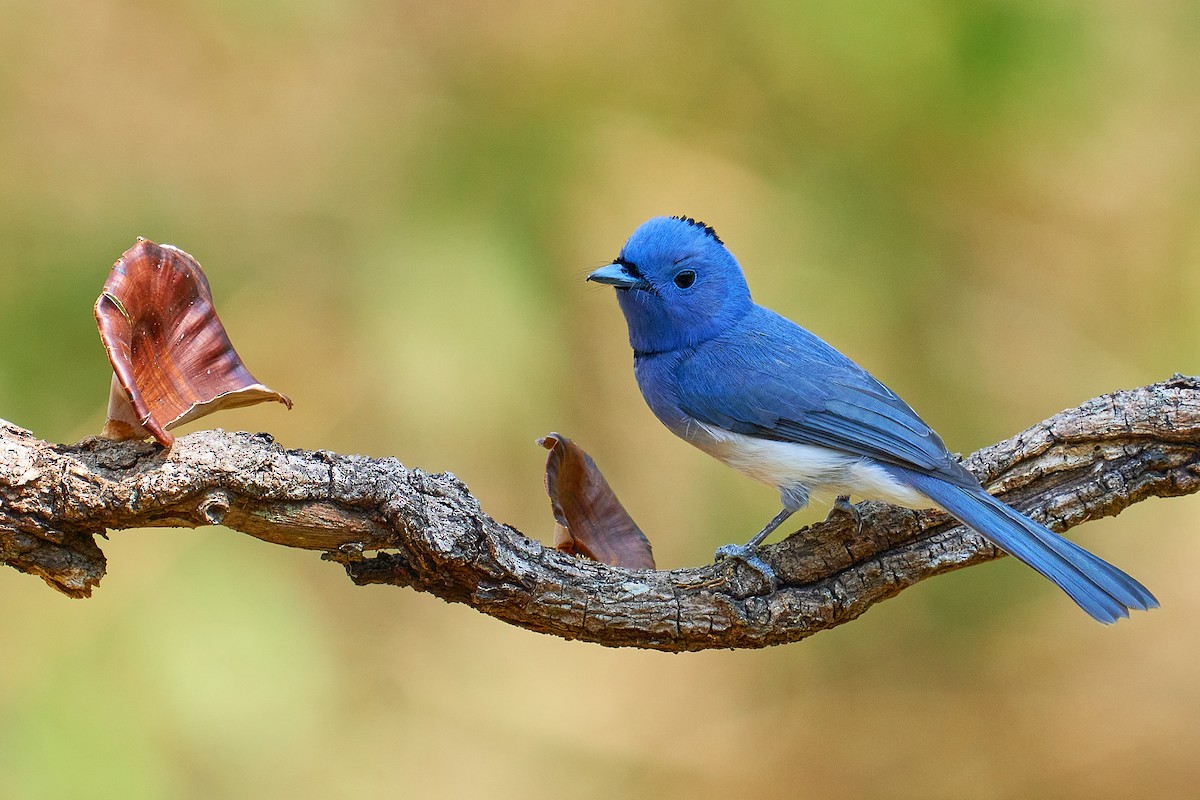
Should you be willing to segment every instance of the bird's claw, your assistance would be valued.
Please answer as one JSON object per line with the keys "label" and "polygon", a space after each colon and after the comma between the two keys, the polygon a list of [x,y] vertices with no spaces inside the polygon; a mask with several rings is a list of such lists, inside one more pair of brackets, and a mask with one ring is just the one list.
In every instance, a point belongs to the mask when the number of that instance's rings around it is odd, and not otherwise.
{"label": "bird's claw", "polygon": [[862,514],[855,505],[851,503],[848,495],[841,495],[836,498],[826,519],[827,522],[832,520],[836,514],[848,515],[854,521],[856,532],[861,533],[863,524]]}
{"label": "bird's claw", "polygon": [[738,561],[753,571],[758,573],[767,585],[771,594],[779,589],[779,581],[774,571],[757,553],[757,548],[746,545],[729,544],[721,547],[716,551],[715,561],[721,561],[727,559]]}

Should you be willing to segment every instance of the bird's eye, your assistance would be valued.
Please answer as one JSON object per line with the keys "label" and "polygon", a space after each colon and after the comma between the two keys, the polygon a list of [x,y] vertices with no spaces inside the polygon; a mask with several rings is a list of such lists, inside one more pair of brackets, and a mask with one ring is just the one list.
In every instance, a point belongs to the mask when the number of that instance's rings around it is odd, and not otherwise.
{"label": "bird's eye", "polygon": [[694,284],[696,277],[695,271],[690,269],[680,271],[673,279],[675,285],[681,289],[688,289]]}

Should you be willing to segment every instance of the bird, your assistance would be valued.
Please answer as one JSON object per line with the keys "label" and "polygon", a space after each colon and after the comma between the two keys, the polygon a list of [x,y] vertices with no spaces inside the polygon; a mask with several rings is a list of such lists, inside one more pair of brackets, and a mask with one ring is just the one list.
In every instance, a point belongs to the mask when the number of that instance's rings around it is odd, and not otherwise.
{"label": "bird", "polygon": [[637,383],[650,410],[672,433],[743,474],[777,489],[783,509],[744,545],[724,545],[716,556],[740,561],[760,573],[773,591],[779,586],[774,572],[756,552],[763,541],[792,515],[814,501],[832,501],[835,507],[851,511],[849,496],[883,501],[913,509],[938,507],[1053,582],[1093,618],[1107,624],[1159,605],[1155,597],[1134,578],[992,496],[946,447],[939,435],[897,394],[815,334],[752,300],[741,266],[713,228],[690,216],[655,216],[634,230],[612,262],[590,272],[586,280],[613,287],[627,324]]}

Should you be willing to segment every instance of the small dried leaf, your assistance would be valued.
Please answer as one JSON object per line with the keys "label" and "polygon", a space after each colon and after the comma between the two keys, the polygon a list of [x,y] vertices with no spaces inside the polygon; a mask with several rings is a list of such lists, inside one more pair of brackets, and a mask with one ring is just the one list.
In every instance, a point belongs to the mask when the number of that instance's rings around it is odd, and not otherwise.
{"label": "small dried leaf", "polygon": [[567,438],[554,432],[537,441],[550,452],[547,459],[545,481],[556,522],[554,547],[565,552],[583,555],[606,564],[634,569],[655,569],[655,563],[649,541],[624,508],[592,459],[584,450]]}
{"label": "small dried leaf", "polygon": [[167,447],[175,440],[168,429],[224,408],[234,408],[271,400],[293,406],[290,399],[259,383],[247,370],[234,349],[213,306],[209,284],[199,264],[191,256],[175,247],[141,239],[115,263],[94,309],[100,335],[114,372],[104,436],[117,439],[153,437]]}

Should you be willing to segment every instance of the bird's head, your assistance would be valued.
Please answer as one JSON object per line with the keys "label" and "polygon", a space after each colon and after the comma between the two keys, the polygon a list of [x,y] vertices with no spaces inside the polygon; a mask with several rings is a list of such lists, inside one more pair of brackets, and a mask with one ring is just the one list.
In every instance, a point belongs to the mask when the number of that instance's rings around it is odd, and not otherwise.
{"label": "bird's head", "polygon": [[616,287],[618,300],[627,321],[630,342],[634,350],[642,353],[670,351],[700,343],[719,334],[746,314],[752,306],[748,288],[739,265],[711,227],[687,217],[655,217],[644,223],[629,237],[617,258],[610,264],[591,273],[587,279]]}

